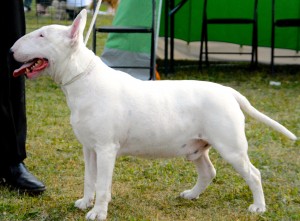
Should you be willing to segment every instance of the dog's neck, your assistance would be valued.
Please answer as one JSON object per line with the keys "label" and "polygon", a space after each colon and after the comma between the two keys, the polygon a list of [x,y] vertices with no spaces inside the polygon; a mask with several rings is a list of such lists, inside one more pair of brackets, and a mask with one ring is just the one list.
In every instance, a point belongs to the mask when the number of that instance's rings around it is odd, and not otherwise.
{"label": "dog's neck", "polygon": [[66,79],[65,83],[64,81],[61,82],[61,86],[65,86],[69,85],[90,73],[91,70],[96,66],[97,58],[98,57],[95,57],[91,58],[89,63],[86,68],[87,69],[85,69],[80,73],[76,75],[69,79]]}
{"label": "dog's neck", "polygon": [[53,80],[58,84],[62,86],[66,86],[71,84],[81,78],[88,74],[95,66],[98,58],[92,51],[85,47],[80,47],[75,51],[72,53],[77,55],[75,56],[70,55],[72,56],[67,57],[62,66],[65,67],[58,70],[54,70],[53,74],[52,75]]}

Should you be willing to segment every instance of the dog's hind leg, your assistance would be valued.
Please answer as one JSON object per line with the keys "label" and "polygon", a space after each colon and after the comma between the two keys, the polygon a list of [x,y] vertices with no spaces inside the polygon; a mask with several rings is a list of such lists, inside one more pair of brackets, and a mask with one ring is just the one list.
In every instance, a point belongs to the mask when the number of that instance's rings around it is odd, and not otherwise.
{"label": "dog's hind leg", "polygon": [[[220,145],[215,149],[222,150],[228,150],[226,151],[220,151],[220,153],[224,159],[232,165],[235,169],[243,178],[246,182],[252,192],[254,203],[250,205],[249,210],[251,212],[265,212],[266,210],[264,195],[261,180],[261,176],[259,170],[253,166],[249,159],[247,152],[247,142],[245,137],[244,142],[240,142],[236,146],[226,147],[224,143]],[[243,147],[239,146],[243,143]]]}
{"label": "dog's hind leg", "polygon": [[105,220],[107,216],[108,204],[111,200],[111,189],[113,172],[116,158],[118,149],[119,151],[119,146],[115,144],[111,144],[113,145],[108,145],[104,147],[96,148],[97,162],[97,170],[96,175],[97,173],[96,184],[96,197],[95,204],[92,210],[87,213],[86,218],[89,220]]}
{"label": "dog's hind leg", "polygon": [[83,148],[85,164],[84,184],[84,198],[80,199],[75,202],[75,207],[79,208],[80,209],[85,209],[92,206],[93,204],[94,197],[95,193],[96,171],[97,170],[96,165],[96,154],[94,150],[87,148]]}
{"label": "dog's hind leg", "polygon": [[196,184],[191,190],[187,190],[181,193],[180,196],[186,199],[193,199],[198,198],[200,194],[204,191],[214,178],[216,175],[216,171],[213,165],[210,160],[209,155],[209,149],[206,149],[199,158],[193,161],[196,167],[198,175],[197,183]]}

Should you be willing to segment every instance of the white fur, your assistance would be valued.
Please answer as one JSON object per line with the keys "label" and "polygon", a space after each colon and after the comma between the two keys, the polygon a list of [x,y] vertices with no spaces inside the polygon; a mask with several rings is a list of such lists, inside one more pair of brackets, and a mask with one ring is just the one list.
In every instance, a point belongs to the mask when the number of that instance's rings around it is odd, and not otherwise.
{"label": "white fur", "polygon": [[71,111],[71,123],[78,140],[82,143],[85,162],[84,194],[83,198],[76,201],[75,206],[81,209],[92,207],[96,193],[95,205],[85,218],[92,220],[106,220],[108,204],[111,199],[111,188],[112,178],[116,157],[123,155],[164,158],[185,156],[194,162],[198,173],[198,179],[196,184],[192,189],[182,192],[181,196],[187,199],[197,198],[211,182],[216,175],[216,171],[209,158],[209,145],[213,146],[236,170],[245,180],[252,191],[254,202],[248,209],[252,212],[264,212],[266,208],[259,170],[252,165],[247,154],[248,145],[245,135],[245,120],[241,108],[254,118],[261,121],[295,141],[296,137],[283,126],[261,113],[251,106],[247,99],[234,89],[214,83],[199,81],[142,81],[108,67],[84,45],[82,36],[86,21],[86,11],[82,10],[70,27],[55,25],[46,26],[27,35],[18,40],[12,48],[16,61],[25,62],[36,57],[43,57],[49,59],[49,67],[42,72],[49,74],[61,86],[66,96],[68,105]]}

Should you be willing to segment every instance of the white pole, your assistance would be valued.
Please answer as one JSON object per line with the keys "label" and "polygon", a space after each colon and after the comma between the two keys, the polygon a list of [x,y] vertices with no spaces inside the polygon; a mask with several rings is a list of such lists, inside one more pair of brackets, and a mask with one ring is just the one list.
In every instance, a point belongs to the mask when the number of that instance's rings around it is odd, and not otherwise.
{"label": "white pole", "polygon": [[96,20],[96,18],[98,14],[102,0],[99,0],[96,7],[94,11],[94,13],[89,29],[86,35],[85,42],[84,40],[85,45],[87,44],[89,37],[91,33],[91,32]]}

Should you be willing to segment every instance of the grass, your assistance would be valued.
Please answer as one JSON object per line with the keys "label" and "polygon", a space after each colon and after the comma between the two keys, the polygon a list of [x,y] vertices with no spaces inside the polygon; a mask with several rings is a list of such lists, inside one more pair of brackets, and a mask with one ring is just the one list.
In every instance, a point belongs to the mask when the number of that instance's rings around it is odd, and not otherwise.
{"label": "grass", "polygon": [[[263,214],[252,214],[247,212],[247,208],[252,201],[251,193],[244,181],[237,174],[213,149],[210,154],[211,159],[217,170],[217,176],[213,182],[198,200],[188,201],[178,197],[180,192],[193,186],[196,181],[196,173],[193,165],[182,158],[163,160],[147,160],[131,157],[122,157],[117,160],[113,178],[112,201],[109,206],[108,215],[108,220],[146,221],[151,220],[206,220],[239,220],[243,221],[274,220],[300,220],[300,202],[299,198],[300,188],[300,141],[292,142],[259,122],[247,117],[246,124],[246,132],[249,143],[249,155],[253,163],[261,172],[268,211]],[[25,162],[28,168],[32,172],[46,184],[47,190],[43,195],[36,197],[25,195],[0,186],[0,221],[74,221],[85,220],[85,211],[81,211],[73,207],[74,202],[82,196],[83,186],[84,165],[81,146],[76,139],[69,123],[69,111],[66,104],[65,98],[60,88],[48,77],[42,77],[36,80],[26,82],[28,129],[27,151],[28,157]],[[176,73],[164,76],[162,66],[162,61],[158,61],[160,71],[163,79],[193,79],[213,81],[233,87],[245,95],[255,107],[282,123],[299,136],[300,132],[300,74],[297,67],[289,66],[277,67],[277,76],[270,76],[268,66],[259,66],[256,71],[250,71],[246,64],[229,65],[225,64],[215,64],[199,73],[193,62],[177,62]],[[276,87],[268,85],[270,80],[280,81],[282,86]]]}

